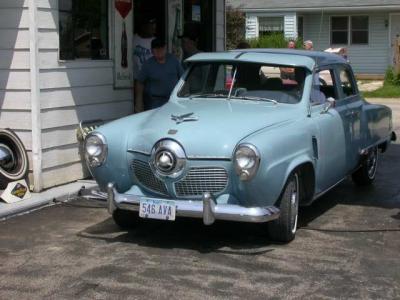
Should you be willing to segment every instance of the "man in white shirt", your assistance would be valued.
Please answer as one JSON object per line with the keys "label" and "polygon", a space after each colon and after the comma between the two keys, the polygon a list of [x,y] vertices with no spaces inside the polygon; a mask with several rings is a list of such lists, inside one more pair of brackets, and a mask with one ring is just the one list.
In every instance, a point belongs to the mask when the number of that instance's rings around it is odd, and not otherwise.
{"label": "man in white shirt", "polygon": [[150,18],[143,21],[140,25],[139,32],[133,36],[133,74],[135,81],[138,77],[143,64],[146,60],[152,57],[151,46],[151,41],[155,38],[156,28],[156,19]]}

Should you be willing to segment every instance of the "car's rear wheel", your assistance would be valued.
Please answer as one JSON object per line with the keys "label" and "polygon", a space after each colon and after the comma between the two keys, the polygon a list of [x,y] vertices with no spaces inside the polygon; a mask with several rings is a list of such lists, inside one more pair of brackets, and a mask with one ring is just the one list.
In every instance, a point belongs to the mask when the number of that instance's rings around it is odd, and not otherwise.
{"label": "car's rear wheel", "polygon": [[118,209],[117,209],[113,212],[112,216],[115,223],[122,229],[130,229],[136,227],[139,218],[138,213],[137,213],[130,211]]}
{"label": "car's rear wheel", "polygon": [[375,179],[377,167],[378,165],[378,149],[379,148],[375,147],[371,149],[370,149],[367,154],[360,168],[352,174],[352,178],[356,185],[363,186],[371,185]]}
{"label": "car's rear wheel", "polygon": [[279,218],[268,223],[268,230],[269,236],[272,240],[286,243],[292,241],[295,237],[297,226],[298,217],[299,199],[300,194],[299,191],[299,176],[297,172],[293,172],[289,177],[286,183],[282,193],[278,202],[280,211],[280,215]]}

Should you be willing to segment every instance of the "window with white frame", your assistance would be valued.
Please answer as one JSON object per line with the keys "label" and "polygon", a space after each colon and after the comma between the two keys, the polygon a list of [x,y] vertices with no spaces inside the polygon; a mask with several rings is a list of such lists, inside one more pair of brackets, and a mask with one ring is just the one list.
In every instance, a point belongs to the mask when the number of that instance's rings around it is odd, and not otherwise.
{"label": "window with white frame", "polygon": [[59,29],[60,51],[60,59],[67,60],[82,58],[97,60],[109,58],[108,48],[108,0],[59,0]]}
{"label": "window with white frame", "polygon": [[331,19],[331,44],[333,45],[337,44],[342,45],[349,45],[347,44],[357,45],[368,44],[369,40],[369,16],[332,16]]}
{"label": "window with white frame", "polygon": [[284,17],[260,17],[258,18],[259,26],[259,34],[260,36],[264,35],[268,35],[276,33],[284,33]]}

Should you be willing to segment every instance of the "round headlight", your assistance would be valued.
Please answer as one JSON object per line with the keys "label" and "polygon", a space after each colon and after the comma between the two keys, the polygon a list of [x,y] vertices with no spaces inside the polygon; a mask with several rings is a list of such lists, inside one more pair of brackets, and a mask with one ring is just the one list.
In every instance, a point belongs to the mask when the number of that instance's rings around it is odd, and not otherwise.
{"label": "round headlight", "polygon": [[256,147],[250,144],[240,144],[236,149],[234,156],[234,160],[236,173],[240,176],[240,179],[244,181],[252,179],[256,173],[258,169],[260,161],[260,156],[258,151]]}
{"label": "round headlight", "polygon": [[104,136],[99,133],[93,132],[95,133],[91,133],[86,137],[85,142],[85,156],[87,161],[91,167],[97,167],[103,164],[106,158],[107,154],[107,145]]}

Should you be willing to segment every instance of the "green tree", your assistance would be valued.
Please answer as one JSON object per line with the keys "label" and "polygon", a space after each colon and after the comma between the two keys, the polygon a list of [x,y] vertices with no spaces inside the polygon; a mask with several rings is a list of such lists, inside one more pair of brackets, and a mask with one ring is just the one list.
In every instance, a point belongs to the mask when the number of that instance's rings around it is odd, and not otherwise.
{"label": "green tree", "polygon": [[227,49],[235,49],[237,45],[245,40],[245,34],[246,18],[244,13],[239,10],[229,6],[226,9],[226,33],[227,37],[226,44]]}

